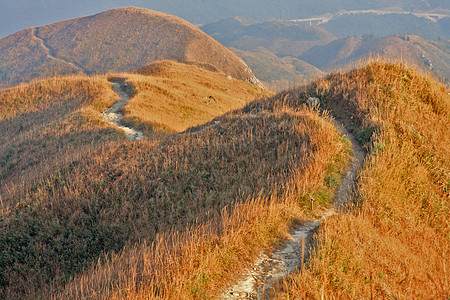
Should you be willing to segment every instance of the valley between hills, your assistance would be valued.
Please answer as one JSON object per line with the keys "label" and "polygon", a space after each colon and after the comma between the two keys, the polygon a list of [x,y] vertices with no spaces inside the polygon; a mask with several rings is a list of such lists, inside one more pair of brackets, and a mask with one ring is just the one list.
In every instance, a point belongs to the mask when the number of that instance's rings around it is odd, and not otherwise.
{"label": "valley between hills", "polygon": [[[449,263],[450,99],[447,77],[448,41],[432,41],[411,34],[376,39],[364,37],[338,38],[324,29],[276,20],[261,23],[235,17],[200,29],[177,17],[141,8],[129,7],[105,11],[99,14],[26,29],[0,40],[0,179],[0,299],[350,299],[446,299],[450,296]],[[363,58],[371,49],[398,50],[398,44],[407,54],[401,62],[392,56]],[[337,64],[348,65],[329,73],[323,69]],[[431,65],[414,64],[417,57]]]}

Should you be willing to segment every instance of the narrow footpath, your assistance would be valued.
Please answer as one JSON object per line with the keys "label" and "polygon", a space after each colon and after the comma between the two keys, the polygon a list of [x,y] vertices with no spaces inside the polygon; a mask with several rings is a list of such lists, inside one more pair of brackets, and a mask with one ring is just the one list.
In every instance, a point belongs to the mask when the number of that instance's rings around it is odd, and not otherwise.
{"label": "narrow footpath", "polygon": [[121,120],[122,120],[124,116],[121,110],[128,102],[131,96],[131,94],[126,83],[124,83],[124,79],[114,79],[109,81],[113,84],[113,89],[119,96],[121,100],[118,101],[108,109],[103,112],[102,115],[106,121],[124,131],[128,139],[132,141],[139,140],[145,137],[143,132],[131,127],[128,127],[121,124]]}
{"label": "narrow footpath", "polygon": [[307,221],[297,225],[291,230],[289,239],[277,250],[268,255],[264,254],[259,257],[242,275],[240,280],[224,292],[219,299],[269,299],[276,285],[286,276],[300,268],[305,258],[309,256],[313,241],[313,234],[323,221],[329,217],[338,213],[344,210],[352,194],[355,179],[364,162],[364,152],[352,134],[351,134],[341,125],[335,122],[335,125],[342,134],[351,142],[353,155],[352,161],[335,196],[333,207],[326,211],[318,218],[314,220]]}
{"label": "narrow footpath", "polygon": [[51,48],[45,40],[39,37],[39,32],[37,27],[33,27],[32,29],[31,27],[31,32],[32,38],[36,40],[40,45],[44,51],[47,57],[47,58],[55,60],[60,62],[64,64],[68,64],[69,65],[75,69],[79,70],[80,72],[84,74],[89,74],[82,67],[72,62],[67,61],[63,59],[56,57],[55,51]]}

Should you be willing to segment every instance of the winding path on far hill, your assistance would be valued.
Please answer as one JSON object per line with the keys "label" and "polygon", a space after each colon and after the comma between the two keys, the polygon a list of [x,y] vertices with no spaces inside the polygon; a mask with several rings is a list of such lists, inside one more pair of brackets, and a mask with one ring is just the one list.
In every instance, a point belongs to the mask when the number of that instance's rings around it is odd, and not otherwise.
{"label": "winding path on far hill", "polygon": [[38,30],[40,30],[36,27],[32,27],[34,28],[31,28],[32,37],[40,44],[46,54],[47,58],[51,59],[56,60],[65,64],[68,64],[76,69],[80,70],[83,74],[88,74],[82,67],[76,64],[57,57],[53,49],[49,46],[45,40],[39,37],[39,33]]}
{"label": "winding path on far hill", "polygon": [[313,243],[313,234],[323,221],[329,217],[343,211],[351,198],[355,179],[363,164],[365,153],[353,136],[340,124],[335,121],[335,125],[342,134],[348,138],[352,146],[353,158],[348,170],[343,179],[336,193],[333,207],[326,211],[318,218],[314,220],[305,221],[297,225],[291,230],[289,239],[282,244],[278,249],[268,255],[264,254],[259,257],[250,267],[245,270],[240,279],[236,284],[226,290],[220,297],[222,299],[255,299],[272,298],[273,293],[276,286],[283,278],[301,267],[306,257],[308,257]]}
{"label": "winding path on far hill", "polygon": [[120,78],[121,79],[111,79],[110,82],[113,83],[113,89],[119,96],[121,100],[118,101],[108,109],[103,112],[102,115],[106,121],[113,125],[118,127],[124,131],[125,131],[127,138],[132,141],[137,140],[144,138],[144,133],[134,128],[125,126],[121,124],[121,120],[122,120],[124,116],[121,110],[128,102],[131,95],[128,89],[128,84],[124,83],[124,79]]}

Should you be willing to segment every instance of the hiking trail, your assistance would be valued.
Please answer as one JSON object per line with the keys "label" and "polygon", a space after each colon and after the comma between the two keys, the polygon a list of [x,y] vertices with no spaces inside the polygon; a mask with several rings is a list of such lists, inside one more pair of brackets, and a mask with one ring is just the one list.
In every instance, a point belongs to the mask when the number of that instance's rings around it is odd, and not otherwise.
{"label": "hiking trail", "polygon": [[48,45],[47,41],[42,38],[39,37],[39,28],[35,27],[34,26],[31,30],[32,38],[36,40],[40,45],[43,49],[47,57],[47,58],[55,60],[69,65],[74,68],[79,70],[80,72],[84,74],[88,74],[89,73],[85,70],[79,65],[75,63],[56,57],[55,51]]}
{"label": "hiking trail", "polygon": [[363,164],[365,154],[352,134],[351,134],[341,125],[335,122],[335,125],[341,133],[351,142],[353,157],[348,170],[344,177],[335,195],[333,207],[324,212],[321,216],[313,220],[304,221],[296,226],[291,230],[289,238],[276,250],[268,255],[263,254],[248,268],[243,272],[240,280],[235,284],[227,289],[220,297],[222,299],[270,299],[273,294],[277,284],[279,284],[283,278],[301,267],[304,261],[309,255],[313,241],[313,234],[323,221],[329,217],[338,213],[344,210],[351,195],[353,190],[353,184],[359,171]]}
{"label": "hiking trail", "polygon": [[125,126],[121,124],[121,120],[123,119],[124,115],[121,110],[128,102],[131,96],[131,93],[129,89],[129,85],[126,83],[124,83],[124,79],[120,78],[121,79],[111,79],[110,82],[113,83],[113,90],[119,95],[120,99],[108,109],[103,112],[102,113],[103,118],[108,122],[113,125],[118,127],[125,132],[128,139],[132,141],[139,140],[144,138],[144,133],[134,128]]}

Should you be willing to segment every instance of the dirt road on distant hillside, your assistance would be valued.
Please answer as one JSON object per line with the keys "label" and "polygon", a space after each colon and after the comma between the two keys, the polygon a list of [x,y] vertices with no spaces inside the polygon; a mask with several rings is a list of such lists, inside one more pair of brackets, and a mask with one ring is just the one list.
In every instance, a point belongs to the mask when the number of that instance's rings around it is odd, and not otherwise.
{"label": "dirt road on distant hillside", "polygon": [[338,213],[344,209],[352,194],[354,181],[364,161],[364,152],[355,139],[344,127],[336,122],[335,124],[339,131],[349,139],[351,143],[353,152],[353,158],[349,168],[335,196],[333,208],[326,211],[318,219],[306,221],[295,226],[290,233],[290,238],[275,251],[273,253],[261,255],[242,275],[240,281],[228,289],[221,295],[220,299],[261,299],[264,292],[264,299],[269,298],[277,284],[281,279],[299,268],[306,257],[308,257],[313,241],[312,237],[314,232],[326,218]]}
{"label": "dirt road on distant hillside", "polygon": [[121,124],[121,120],[122,120],[124,116],[121,110],[128,102],[131,96],[127,83],[124,82],[124,79],[113,79],[109,81],[113,84],[113,89],[119,96],[121,99],[108,109],[103,112],[102,115],[106,121],[118,127],[123,130],[126,134],[127,138],[132,141],[137,140],[144,138],[144,133],[134,128],[125,126]]}

